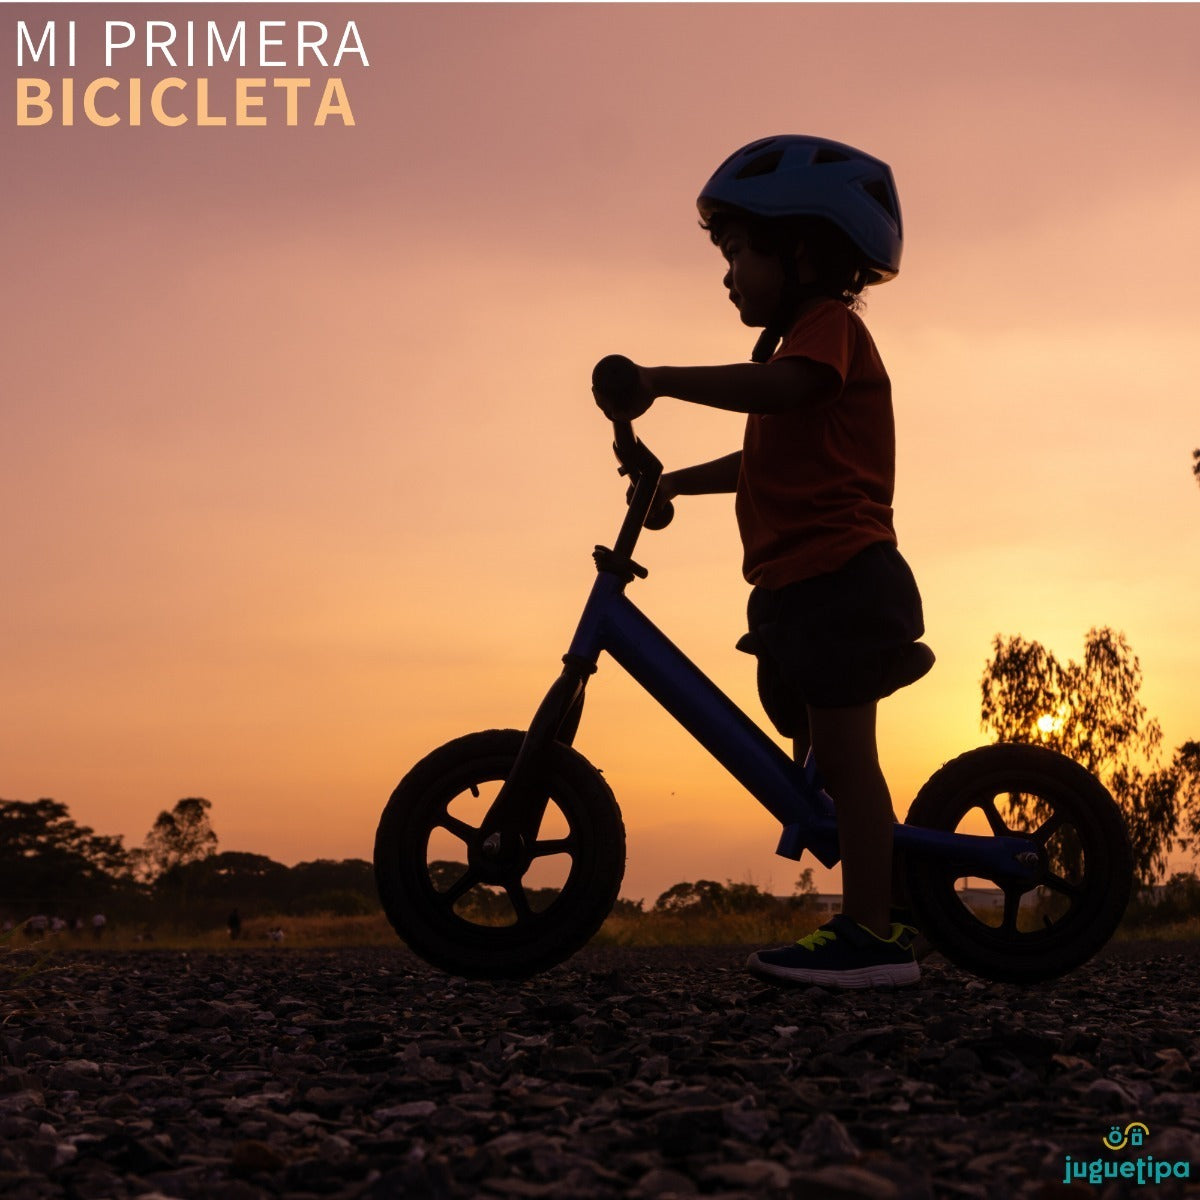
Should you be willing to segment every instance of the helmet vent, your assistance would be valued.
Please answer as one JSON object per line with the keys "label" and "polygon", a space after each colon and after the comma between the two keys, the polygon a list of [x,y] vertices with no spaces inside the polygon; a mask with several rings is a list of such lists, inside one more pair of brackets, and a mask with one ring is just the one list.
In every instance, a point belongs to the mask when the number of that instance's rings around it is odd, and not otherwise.
{"label": "helmet vent", "polygon": [[846,162],[851,160],[851,156],[841,151],[828,146],[822,146],[817,149],[812,160],[813,165],[829,164]]}
{"label": "helmet vent", "polygon": [[774,151],[758,155],[737,171],[735,178],[739,180],[772,174],[777,168],[783,156],[783,151]]}
{"label": "helmet vent", "polygon": [[861,185],[864,191],[883,208],[892,219],[896,220],[898,215],[895,210],[891,194],[883,181],[877,180],[873,181],[865,182]]}
{"label": "helmet vent", "polygon": [[739,152],[741,157],[747,157],[755,154],[774,144],[778,139],[774,137],[770,137],[754,143],[744,148]]}

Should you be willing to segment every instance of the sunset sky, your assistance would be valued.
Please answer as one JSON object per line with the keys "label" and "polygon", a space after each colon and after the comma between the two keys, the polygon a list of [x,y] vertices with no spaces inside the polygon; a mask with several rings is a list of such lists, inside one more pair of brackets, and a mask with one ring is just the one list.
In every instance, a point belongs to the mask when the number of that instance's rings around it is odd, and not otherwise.
{"label": "sunset sky", "polygon": [[[222,849],[260,852],[281,861],[370,856],[378,814],[401,775],[431,748],[470,729],[523,726],[556,673],[592,576],[591,546],[613,537],[625,493],[587,383],[593,361],[612,351],[652,364],[744,360],[752,344],[721,288],[722,262],[696,224],[695,195],[721,158],[761,134],[813,133],[858,145],[894,166],[907,242],[900,278],[870,292],[865,316],[893,377],[898,433],[897,530],[924,594],[934,673],[881,707],[881,749],[900,813],[939,764],[981,741],[978,682],[995,634],[1021,634],[1075,659],[1091,626],[1121,629],[1142,661],[1145,701],[1172,747],[1200,735],[1200,493],[1189,467],[1200,433],[1195,363],[1200,315],[1200,113],[1195,75],[1200,9],[1192,5],[103,5],[0,5],[10,105],[2,130],[3,326],[3,719],[0,723],[0,797],[61,800],[77,821],[138,846],[159,812],[187,795],[208,797]],[[16,125],[10,101],[18,74],[60,79],[209,77],[214,106],[232,111],[233,75],[298,75],[300,71],[103,64],[104,20],[289,20],[356,23],[370,61],[303,73],[342,78],[356,124],[312,127],[313,98],[289,128],[273,98],[268,126]],[[679,879],[735,879],[788,893],[800,868],[773,855],[778,826],[613,665],[601,662],[577,744],[614,787],[630,836],[625,896],[652,899]],[[730,497],[681,500],[673,527],[644,538],[633,599],[757,720],[752,660],[736,652],[746,597]],[[639,428],[669,468],[725,453],[740,445],[739,417],[660,401]],[[78,21],[78,67],[16,67],[16,22]]]}

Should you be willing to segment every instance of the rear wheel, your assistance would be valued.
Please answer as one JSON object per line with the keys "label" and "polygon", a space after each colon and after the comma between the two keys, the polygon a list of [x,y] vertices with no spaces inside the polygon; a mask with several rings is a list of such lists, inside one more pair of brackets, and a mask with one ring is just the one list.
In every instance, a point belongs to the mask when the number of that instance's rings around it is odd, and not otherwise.
{"label": "rear wheel", "polygon": [[933,945],[953,962],[979,975],[1006,982],[1033,982],[1062,975],[1090,959],[1112,936],[1127,906],[1133,879],[1132,852],[1121,812],[1102,783],[1075,762],[1041,747],[1004,743],[973,750],[945,765],[923,786],[906,817],[906,824],[954,832],[1026,838],[1039,859],[1038,873],[1031,882],[967,880],[958,869],[935,856],[908,853],[903,867],[917,923]]}
{"label": "rear wheel", "polygon": [[584,945],[603,923],[618,895],[625,864],[625,831],[615,799],[599,772],[576,751],[558,742],[546,746],[542,778],[550,799],[538,830],[523,836],[502,829],[497,840],[482,834],[483,819],[511,770],[526,736],[519,730],[495,730],[467,735],[438,748],[415,766],[398,785],[382,815],[375,842],[375,873],[381,901],[392,926],[414,952],[449,973],[476,978],[522,978],[556,965]]}

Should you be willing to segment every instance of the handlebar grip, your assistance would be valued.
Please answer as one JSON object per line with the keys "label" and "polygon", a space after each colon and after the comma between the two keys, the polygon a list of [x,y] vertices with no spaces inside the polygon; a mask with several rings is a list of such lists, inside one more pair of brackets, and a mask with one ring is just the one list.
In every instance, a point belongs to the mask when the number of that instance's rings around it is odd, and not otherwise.
{"label": "handlebar grip", "polygon": [[[674,517],[674,506],[670,500],[660,500],[656,497],[642,523],[644,528],[654,531],[662,530],[670,524]],[[632,503],[634,496],[636,484],[631,483],[627,489],[626,496],[626,504]]]}
{"label": "handlebar grip", "polygon": [[656,531],[666,528],[671,522],[674,516],[674,508],[672,502],[668,500],[653,506],[644,523],[645,528]]}
{"label": "handlebar grip", "polygon": [[592,388],[617,400],[627,398],[637,386],[638,375],[636,365],[627,357],[615,354],[607,356],[596,363],[592,373]]}

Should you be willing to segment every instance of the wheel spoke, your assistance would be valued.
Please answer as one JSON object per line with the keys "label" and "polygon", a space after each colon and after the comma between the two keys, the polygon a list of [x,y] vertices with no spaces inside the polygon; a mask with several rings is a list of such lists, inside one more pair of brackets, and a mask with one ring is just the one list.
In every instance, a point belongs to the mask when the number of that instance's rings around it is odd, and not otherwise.
{"label": "wheel spoke", "polygon": [[438,894],[439,898],[449,909],[478,882],[478,876],[473,868],[469,867],[447,891]]}
{"label": "wheel spoke", "polygon": [[525,890],[519,880],[514,883],[505,884],[504,888],[519,922],[527,920],[534,915],[529,905]]}
{"label": "wheel spoke", "polygon": [[1044,885],[1072,899],[1077,899],[1082,896],[1083,890],[1081,886],[1053,873],[1047,872],[1043,880]]}
{"label": "wheel spoke", "polygon": [[1032,836],[1044,849],[1050,839],[1064,824],[1066,820],[1065,814],[1059,811],[1054,811]]}
{"label": "wheel spoke", "polygon": [[1023,893],[1014,889],[1004,891],[1004,905],[1002,921],[1000,927],[1003,932],[1010,934],[1017,934],[1017,921],[1021,900]]}
{"label": "wheel spoke", "polygon": [[995,797],[991,796],[980,805],[994,836],[1003,836],[1011,832],[998,810]]}
{"label": "wheel spoke", "polygon": [[472,844],[473,840],[478,833],[478,829],[457,818],[446,813],[438,821],[434,828],[442,828],[446,830],[469,846]]}
{"label": "wheel spoke", "polygon": [[564,853],[573,855],[575,843],[573,835],[562,838],[535,842],[531,851],[531,857],[535,858]]}

